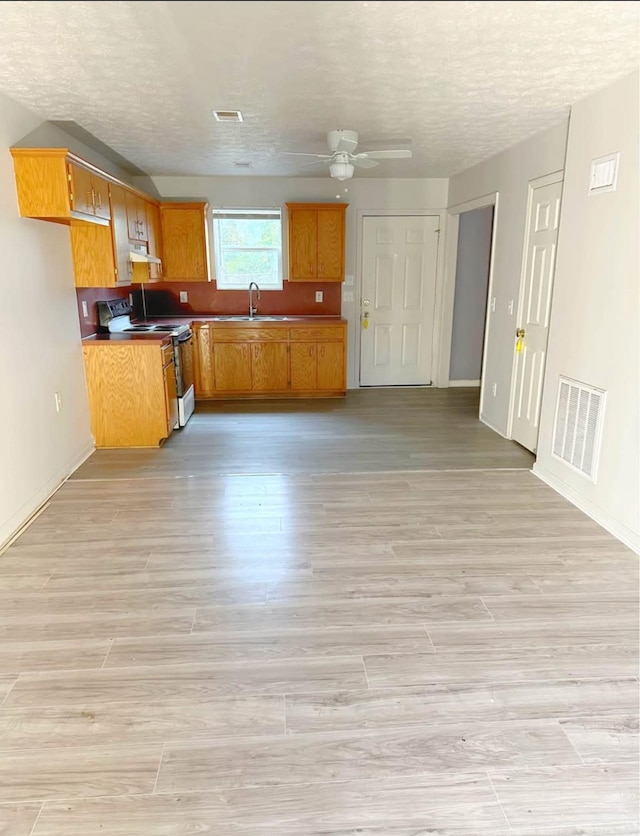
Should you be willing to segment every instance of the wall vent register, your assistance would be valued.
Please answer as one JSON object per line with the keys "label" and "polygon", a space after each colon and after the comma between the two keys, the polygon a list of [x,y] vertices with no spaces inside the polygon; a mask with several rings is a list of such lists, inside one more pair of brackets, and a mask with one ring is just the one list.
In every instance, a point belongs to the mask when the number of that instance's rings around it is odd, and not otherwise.
{"label": "wall vent register", "polygon": [[566,377],[560,376],[553,437],[553,455],[595,483],[596,479],[606,394],[603,390],[589,386]]}

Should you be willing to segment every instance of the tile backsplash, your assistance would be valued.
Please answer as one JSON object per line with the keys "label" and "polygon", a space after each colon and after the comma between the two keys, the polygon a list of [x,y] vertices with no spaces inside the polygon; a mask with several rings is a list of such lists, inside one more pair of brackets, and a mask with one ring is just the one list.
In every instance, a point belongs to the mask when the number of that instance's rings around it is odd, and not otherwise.
{"label": "tile backsplash", "polygon": [[[81,337],[85,337],[95,333],[98,328],[97,301],[126,298],[133,294],[135,314],[140,318],[144,313],[142,301],[143,291],[147,316],[182,316],[208,314],[242,315],[248,313],[248,291],[219,291],[214,283],[176,282],[163,282],[146,285],[133,285],[121,288],[76,288]],[[259,313],[265,315],[311,315],[324,316],[341,314],[341,283],[292,283],[285,281],[282,291],[261,291],[261,298],[257,303]],[[316,291],[323,291],[323,302],[316,302]],[[187,292],[188,302],[180,302],[180,292]],[[82,301],[87,303],[88,316],[84,317],[82,310]]]}
{"label": "tile backsplash", "polygon": [[[214,314],[241,315],[248,313],[248,291],[218,290],[215,283],[173,282],[164,282],[145,286],[144,291],[147,316]],[[256,303],[260,314],[305,315],[341,315],[341,282],[324,283],[320,282],[296,283],[285,281],[283,290],[261,292],[261,299]],[[187,292],[188,302],[180,303],[180,292]],[[323,292],[323,302],[315,302],[317,290]]]}

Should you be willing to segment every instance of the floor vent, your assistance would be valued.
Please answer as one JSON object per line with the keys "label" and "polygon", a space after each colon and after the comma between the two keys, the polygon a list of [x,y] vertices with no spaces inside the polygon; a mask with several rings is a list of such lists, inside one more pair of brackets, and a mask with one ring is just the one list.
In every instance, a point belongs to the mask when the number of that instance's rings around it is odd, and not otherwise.
{"label": "floor vent", "polygon": [[603,390],[588,386],[572,379],[560,376],[554,428],[553,455],[595,482],[596,478],[605,400],[605,394]]}

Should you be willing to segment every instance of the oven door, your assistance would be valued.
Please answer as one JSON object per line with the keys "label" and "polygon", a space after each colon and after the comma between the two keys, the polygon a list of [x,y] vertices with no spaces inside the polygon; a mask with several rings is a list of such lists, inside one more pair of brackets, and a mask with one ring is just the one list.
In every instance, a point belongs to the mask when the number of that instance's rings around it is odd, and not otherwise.
{"label": "oven door", "polygon": [[193,340],[191,332],[189,336],[182,340],[178,340],[176,345],[177,365],[179,365],[179,374],[178,393],[179,397],[183,397],[193,385],[194,381],[193,358]]}

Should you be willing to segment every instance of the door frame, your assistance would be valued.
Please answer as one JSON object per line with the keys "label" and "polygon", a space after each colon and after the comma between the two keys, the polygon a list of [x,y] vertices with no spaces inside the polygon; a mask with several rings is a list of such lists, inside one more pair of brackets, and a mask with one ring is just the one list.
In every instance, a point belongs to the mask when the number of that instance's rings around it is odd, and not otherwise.
{"label": "door frame", "polygon": [[[524,286],[526,279],[526,273],[528,250],[530,239],[530,227],[533,199],[533,194],[536,189],[564,181],[564,170],[557,171],[528,181],[526,217],[525,222],[525,230],[521,262],[521,271],[516,310],[516,317],[513,337],[515,347],[515,330],[521,326],[524,306]],[[511,379],[507,425],[507,438],[513,439],[512,433],[515,409],[516,387],[516,354],[514,349],[512,358]],[[555,270],[556,266],[554,262],[554,272],[551,296],[550,312],[552,310],[555,287]],[[562,196],[561,198],[560,213],[562,213]],[[544,374],[546,375],[546,361]]]}
{"label": "door frame", "polygon": [[[427,216],[438,217],[439,229],[436,259],[436,275],[432,346],[431,387],[437,387],[436,374],[439,365],[440,343],[440,334],[439,323],[441,318],[440,309],[442,303],[444,290],[444,266],[443,247],[445,236],[447,209],[362,209],[357,211],[356,270],[354,282],[354,324],[356,335],[353,345],[354,367],[354,377],[358,388],[362,388],[360,363],[362,330],[361,326],[363,249],[364,237],[364,217],[396,217]],[[342,285],[348,292],[349,286]]]}
{"label": "door frame", "polygon": [[437,386],[441,388],[448,388],[450,367],[457,263],[458,238],[459,234],[459,216],[464,213],[489,206],[493,206],[493,219],[490,248],[489,271],[487,291],[487,305],[485,311],[484,336],[480,388],[479,419],[482,415],[485,392],[485,377],[486,357],[491,317],[489,316],[494,284],[494,269],[499,207],[499,192],[493,192],[450,207],[447,211],[447,221],[445,251],[445,273],[443,283],[443,297],[441,311],[439,363],[436,376]]}

